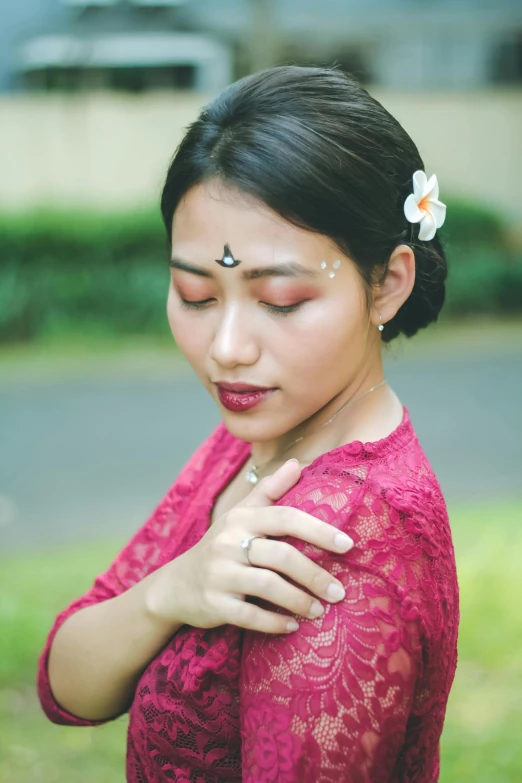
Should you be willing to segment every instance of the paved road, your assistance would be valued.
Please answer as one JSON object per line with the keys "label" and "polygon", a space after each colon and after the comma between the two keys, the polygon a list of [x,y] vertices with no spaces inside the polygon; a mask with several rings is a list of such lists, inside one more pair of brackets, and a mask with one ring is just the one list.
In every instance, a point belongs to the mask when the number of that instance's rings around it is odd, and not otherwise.
{"label": "paved road", "polygon": [[[187,457],[219,421],[213,401],[190,375],[173,373],[152,378],[107,378],[0,385],[0,551],[5,552],[104,537],[124,539],[140,526],[173,481]],[[419,436],[449,501],[522,495],[522,353],[499,356],[460,355],[450,358],[393,360],[387,364],[387,378],[409,408]]]}

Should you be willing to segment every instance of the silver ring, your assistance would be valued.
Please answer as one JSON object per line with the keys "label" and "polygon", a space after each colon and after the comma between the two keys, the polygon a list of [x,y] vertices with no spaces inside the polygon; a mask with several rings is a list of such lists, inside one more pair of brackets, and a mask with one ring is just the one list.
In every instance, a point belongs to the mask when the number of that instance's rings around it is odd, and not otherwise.
{"label": "silver ring", "polygon": [[252,566],[255,565],[251,563],[249,556],[249,552],[251,548],[253,540],[257,538],[264,538],[264,536],[252,536],[248,538],[244,538],[241,542],[241,546],[245,554],[247,563]]}

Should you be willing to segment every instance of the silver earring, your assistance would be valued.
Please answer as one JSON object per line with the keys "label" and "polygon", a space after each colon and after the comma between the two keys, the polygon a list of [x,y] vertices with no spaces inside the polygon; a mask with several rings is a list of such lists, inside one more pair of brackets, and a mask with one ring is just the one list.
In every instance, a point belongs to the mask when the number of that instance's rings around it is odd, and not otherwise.
{"label": "silver earring", "polygon": [[378,329],[381,333],[384,329],[384,325],[382,323],[382,315],[380,315],[380,322],[378,326]]}

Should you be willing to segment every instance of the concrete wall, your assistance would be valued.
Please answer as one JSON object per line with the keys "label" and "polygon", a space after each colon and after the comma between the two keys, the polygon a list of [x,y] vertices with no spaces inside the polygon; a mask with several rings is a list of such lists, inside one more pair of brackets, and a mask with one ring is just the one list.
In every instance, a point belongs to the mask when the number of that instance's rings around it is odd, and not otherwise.
{"label": "concrete wall", "polygon": [[[205,99],[200,95],[170,93],[131,97],[103,94],[79,97],[0,96],[0,210],[23,210],[40,206],[121,209],[145,206],[157,201],[168,163],[186,127],[196,116]],[[439,178],[442,201],[448,193],[466,196],[502,210],[518,231],[522,233],[522,89],[489,92],[405,94],[371,89],[372,94],[402,123],[418,145],[429,174],[434,171]]]}

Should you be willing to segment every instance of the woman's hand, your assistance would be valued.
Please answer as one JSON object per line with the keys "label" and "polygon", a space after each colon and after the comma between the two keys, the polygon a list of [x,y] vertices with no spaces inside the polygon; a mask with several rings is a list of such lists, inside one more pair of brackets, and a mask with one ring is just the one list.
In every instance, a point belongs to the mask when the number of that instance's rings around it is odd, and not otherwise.
{"label": "woman's hand", "polygon": [[[148,610],[156,617],[176,625],[181,623],[203,628],[210,628],[228,624],[268,633],[281,633],[294,631],[299,625],[287,615],[268,611],[245,600],[247,596],[255,596],[308,619],[320,616],[325,609],[313,596],[335,603],[345,596],[341,583],[290,544],[281,541],[257,539],[253,541],[249,554],[253,566],[247,563],[240,541],[251,536],[292,536],[333,552],[347,552],[354,542],[331,525],[292,507],[270,505],[285,494],[299,479],[300,469],[298,460],[289,460],[277,471],[259,482],[247,498],[217,520],[195,546],[157,571],[146,597]],[[312,596],[279,575],[285,575],[311,592]]]}

